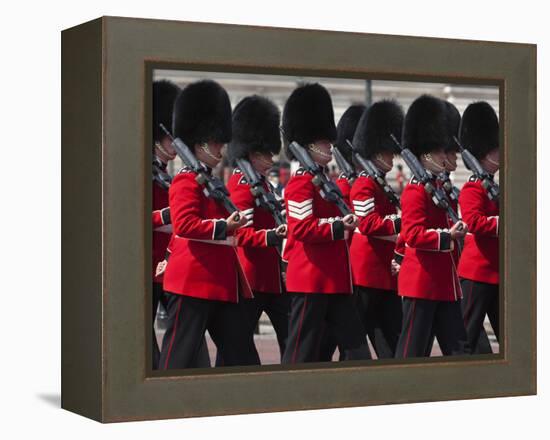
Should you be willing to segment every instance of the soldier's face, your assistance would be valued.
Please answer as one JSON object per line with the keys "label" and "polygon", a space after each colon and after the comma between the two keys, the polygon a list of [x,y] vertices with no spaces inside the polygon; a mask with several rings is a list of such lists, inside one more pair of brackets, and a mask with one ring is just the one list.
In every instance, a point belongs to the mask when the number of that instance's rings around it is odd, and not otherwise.
{"label": "soldier's face", "polygon": [[208,166],[212,168],[218,165],[222,158],[222,151],[226,145],[222,143],[210,142],[207,143],[197,144],[195,147],[195,154],[198,160],[204,163]]}
{"label": "soldier's face", "polygon": [[162,139],[163,140],[155,145],[155,153],[159,159],[165,163],[167,163],[172,160],[176,158],[176,152],[172,145],[172,141],[167,136]]}
{"label": "soldier's face", "polygon": [[389,152],[381,152],[376,155],[373,160],[376,166],[384,173],[386,173],[390,171],[393,167],[393,160],[394,156],[393,153]]}
{"label": "soldier's face", "polygon": [[499,169],[499,149],[493,149],[480,161],[482,166],[485,170],[491,174],[495,174]]}
{"label": "soldier's face", "polygon": [[250,154],[249,158],[252,165],[256,171],[265,176],[270,169],[272,168],[273,164],[273,156],[269,153],[263,153],[255,152]]}
{"label": "soldier's face", "polygon": [[447,171],[451,172],[456,170],[457,168],[457,155],[456,151],[450,151],[446,153],[446,159],[445,166]]}
{"label": "soldier's face", "polygon": [[446,170],[445,164],[446,160],[446,155],[445,150],[441,149],[422,155],[421,160],[422,164],[425,168],[433,173],[438,174]]}
{"label": "soldier's face", "polygon": [[309,145],[309,151],[312,158],[315,162],[322,166],[326,166],[332,159],[332,145],[330,141],[326,140],[319,140]]}

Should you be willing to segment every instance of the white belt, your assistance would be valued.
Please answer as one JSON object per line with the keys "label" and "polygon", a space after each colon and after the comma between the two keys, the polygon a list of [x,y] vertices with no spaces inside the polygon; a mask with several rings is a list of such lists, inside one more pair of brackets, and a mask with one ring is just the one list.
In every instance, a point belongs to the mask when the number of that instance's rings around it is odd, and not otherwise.
{"label": "white belt", "polygon": [[199,239],[183,238],[185,237],[176,236],[177,238],[190,240],[191,241],[201,242],[210,244],[219,245],[232,246],[236,246],[236,241],[234,236],[230,236],[223,240],[217,240]]}

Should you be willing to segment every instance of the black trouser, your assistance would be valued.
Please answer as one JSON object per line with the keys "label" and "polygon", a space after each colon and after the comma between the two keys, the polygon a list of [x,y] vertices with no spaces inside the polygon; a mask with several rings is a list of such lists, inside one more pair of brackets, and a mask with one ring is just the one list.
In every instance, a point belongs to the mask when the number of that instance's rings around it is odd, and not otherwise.
{"label": "black trouser", "polygon": [[291,298],[288,339],[282,362],[288,364],[319,361],[319,352],[322,334],[325,330],[333,334],[336,341],[343,351],[345,360],[362,359],[367,359],[371,358],[364,332],[351,295],[339,294],[292,293]]}
{"label": "black trouser", "polygon": [[[481,351],[481,347],[483,343],[484,324],[485,316],[488,316],[497,340],[499,340],[499,285],[479,282],[466,279],[461,279],[461,286],[463,294],[462,305],[463,318],[468,340],[473,352],[478,353],[486,353],[488,351]],[[493,353],[490,349],[489,353]]]}
{"label": "black trouser", "polygon": [[[319,350],[319,361],[324,362],[331,362],[335,353],[337,346],[339,350],[339,361],[345,360],[344,352],[343,348],[338,346],[337,335],[336,336],[330,326],[325,325],[325,327],[321,339]],[[355,305],[357,302],[357,294],[356,289],[354,289],[353,296],[353,301]]]}
{"label": "black trouser", "polygon": [[[160,352],[154,328],[159,302],[166,309],[166,303],[164,294],[161,283],[153,283],[153,308],[152,312],[153,334],[153,350],[152,348],[153,361],[152,368],[156,370],[159,368]],[[211,366],[206,340],[203,336],[202,342],[197,359],[196,366],[198,368],[207,368]]]}
{"label": "black trouser", "polygon": [[[486,331],[484,327],[481,328],[476,347],[472,348],[470,345],[472,355],[473,354],[491,354],[493,353],[490,341]],[[431,356],[435,337],[432,333],[432,336],[430,342],[426,352],[427,357]],[[464,301],[464,298],[461,300]]]}
{"label": "black trouser", "polygon": [[255,298],[247,309],[248,314],[251,320],[251,331],[253,332],[257,326],[262,312],[265,312],[269,318],[275,331],[279,347],[281,360],[284,353],[288,336],[288,328],[290,308],[290,299],[287,293],[277,294],[261,293],[254,293]]}
{"label": "black trouser", "polygon": [[259,361],[252,339],[247,332],[246,319],[238,303],[207,300],[180,295],[165,293],[168,322],[167,330],[164,336],[159,365],[161,369],[189,368],[198,367],[200,350],[204,339],[205,330],[208,330],[213,341],[223,357],[225,366],[244,365],[258,365]]}
{"label": "black trouser", "polygon": [[402,321],[402,301],[395,291],[357,286],[356,291],[357,296],[356,300],[359,313],[368,336],[372,343],[378,358],[393,358],[401,331]]}
{"label": "black trouser", "polygon": [[[491,354],[493,353],[490,341],[488,336],[484,328],[482,328],[479,337],[477,346],[470,352],[473,354]],[[432,352],[434,340],[435,340],[435,336],[432,334],[426,353],[426,357],[430,357]]]}
{"label": "black trouser", "polygon": [[326,325],[321,338],[319,350],[319,361],[324,362],[328,362],[332,361],[335,352],[337,347],[339,348],[339,357],[339,361],[344,360],[344,355],[343,350],[339,347],[335,336],[329,329]]}
{"label": "black trouser", "polygon": [[[354,297],[357,309],[363,326],[374,348],[378,358],[393,358],[401,330],[402,320],[402,306],[401,299],[395,291],[359,286],[355,286],[354,293]],[[331,361],[337,345],[334,335],[325,332],[321,341],[320,356],[320,361]]]}
{"label": "black trouser", "polygon": [[424,299],[403,297],[403,320],[402,331],[397,345],[396,358],[419,357],[425,357],[433,334],[437,337],[443,355],[456,355],[470,353],[470,348],[468,344],[460,307],[460,301],[437,301]]}
{"label": "black trouser", "polygon": [[[288,335],[289,308],[290,298],[286,293],[278,294],[254,292],[254,299],[243,299],[240,304],[248,320],[248,330],[252,338],[262,313],[265,312],[269,318],[275,331],[279,347],[281,360],[284,352]],[[218,351],[216,358],[216,366],[223,366],[224,363]]]}

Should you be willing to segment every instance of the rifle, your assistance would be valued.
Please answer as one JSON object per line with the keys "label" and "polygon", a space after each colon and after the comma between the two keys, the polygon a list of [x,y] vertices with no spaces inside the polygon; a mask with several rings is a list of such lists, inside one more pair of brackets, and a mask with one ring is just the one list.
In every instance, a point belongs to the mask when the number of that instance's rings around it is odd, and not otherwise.
{"label": "rifle", "polygon": [[475,177],[481,180],[483,186],[487,192],[489,199],[498,202],[499,198],[499,185],[495,183],[490,174],[484,170],[479,162],[468,149],[464,148],[455,135],[453,138],[457,145],[461,154],[463,161],[467,168],[472,171]]}
{"label": "rifle", "polygon": [[241,170],[250,186],[250,190],[256,201],[256,205],[269,211],[273,217],[278,227],[286,223],[283,213],[283,208],[280,202],[276,198],[272,192],[265,189],[263,183],[249,161],[241,158],[242,159],[236,159],[236,163],[240,170]]}
{"label": "rifle", "polygon": [[351,185],[353,182],[356,178],[357,174],[353,168],[344,157],[337,147],[332,146],[332,152],[339,168],[347,177]]}
{"label": "rifle", "polygon": [[367,174],[377,182],[384,192],[386,196],[392,204],[398,208],[400,208],[400,202],[398,197],[391,186],[387,182],[384,175],[376,166],[370,159],[366,159],[358,153],[351,142],[346,138],[347,145],[348,144],[352,150],[353,159],[360,165]]}
{"label": "rifle", "polygon": [[153,173],[153,181],[157,182],[162,188],[168,190],[171,184],[172,179],[170,175],[163,170],[163,165],[159,158],[155,155],[153,155],[152,171]]}
{"label": "rifle", "polygon": [[401,152],[401,156],[411,171],[413,175],[419,182],[423,184],[425,190],[431,198],[435,205],[440,208],[446,210],[453,223],[458,223],[460,219],[457,214],[451,206],[445,193],[439,188],[433,185],[429,175],[416,156],[409,149],[402,146],[397,140],[393,134],[389,134],[393,142],[394,142]]}
{"label": "rifle", "polygon": [[[163,124],[159,124],[161,128],[171,140],[174,148],[177,154],[186,166],[193,170],[197,175],[196,180],[200,185],[204,185],[204,194],[208,197],[212,198],[217,201],[221,202],[230,214],[238,210],[229,197],[229,193],[223,182],[218,178],[209,174],[206,169],[196,158],[188,146],[179,138],[174,138],[168,130]],[[235,217],[235,221],[239,221],[240,217],[237,213]]]}
{"label": "rifle", "polygon": [[300,163],[303,168],[304,168],[314,176],[312,180],[313,184],[318,187],[321,195],[324,199],[333,203],[336,204],[341,213],[345,216],[353,213],[351,211],[344,201],[342,193],[336,184],[325,175],[321,167],[313,161],[309,154],[304,147],[293,141],[288,147],[294,156]]}
{"label": "rifle", "polygon": [[[458,202],[460,192],[458,188],[451,183],[450,177],[450,173],[446,171],[440,174],[440,179],[442,182],[444,188],[448,194],[450,199]],[[459,254],[460,255],[464,246],[464,240],[460,238],[457,242]]]}

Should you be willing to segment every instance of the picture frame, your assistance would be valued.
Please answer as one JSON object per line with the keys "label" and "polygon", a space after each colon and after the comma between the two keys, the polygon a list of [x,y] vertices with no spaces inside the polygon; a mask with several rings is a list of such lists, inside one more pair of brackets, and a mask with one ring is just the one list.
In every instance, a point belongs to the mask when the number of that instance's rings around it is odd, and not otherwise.
{"label": "picture frame", "polygon": [[[266,412],[536,394],[536,45],[277,28],[110,17],[103,17],[62,32],[62,407],[87,417],[106,422]],[[501,348],[499,354],[396,360],[356,361],[327,364],[303,364],[294,366],[228,367],[221,369],[155,372],[150,368],[151,288],[150,260],[151,154],[151,77],[155,68],[403,80],[488,84],[500,87],[501,164],[500,179],[503,214],[500,223]]]}

